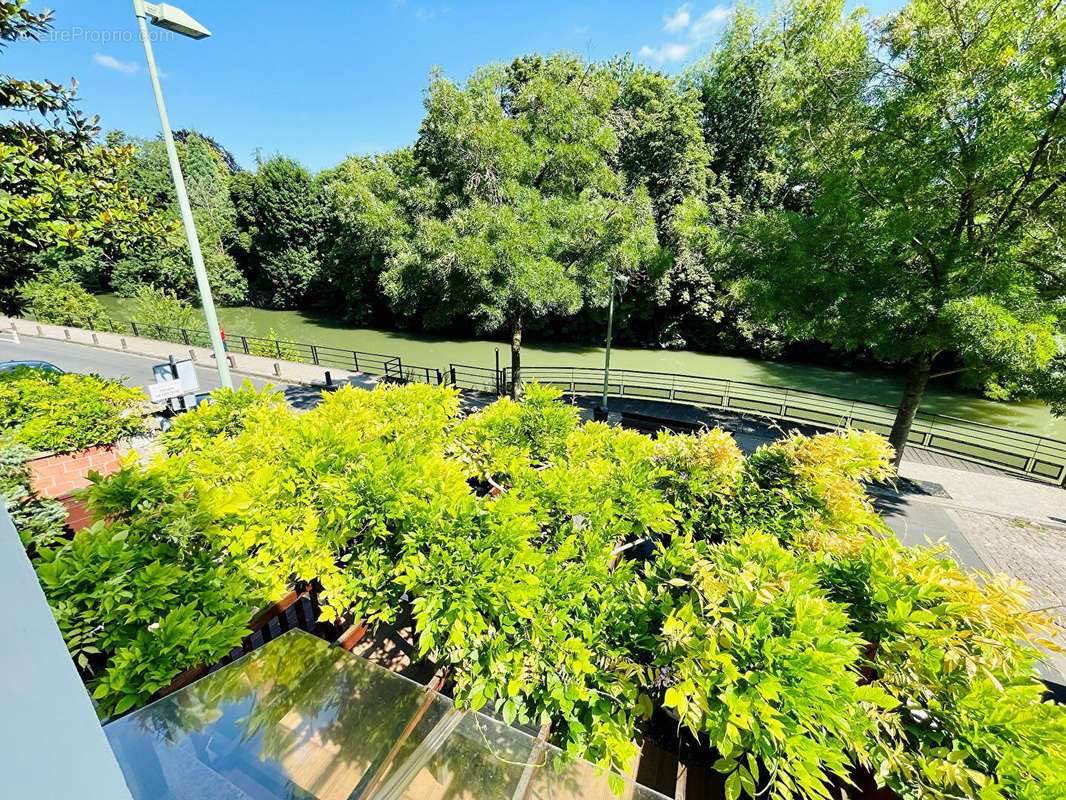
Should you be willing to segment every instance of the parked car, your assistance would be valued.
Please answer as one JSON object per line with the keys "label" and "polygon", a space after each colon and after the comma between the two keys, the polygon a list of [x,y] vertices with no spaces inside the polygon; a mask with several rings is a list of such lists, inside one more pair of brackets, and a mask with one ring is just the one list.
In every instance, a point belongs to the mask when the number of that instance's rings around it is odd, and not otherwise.
{"label": "parked car", "polygon": [[64,370],[51,363],[42,361],[7,361],[5,362],[0,362],[0,373],[12,371],[20,367],[23,367],[61,374],[65,374]]}

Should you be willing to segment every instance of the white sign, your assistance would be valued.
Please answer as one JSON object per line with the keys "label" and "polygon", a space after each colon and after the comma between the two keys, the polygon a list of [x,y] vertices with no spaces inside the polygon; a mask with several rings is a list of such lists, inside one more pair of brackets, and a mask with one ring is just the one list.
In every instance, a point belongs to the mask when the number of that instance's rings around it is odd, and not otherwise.
{"label": "white sign", "polygon": [[162,403],[168,399],[181,396],[183,392],[182,380],[176,378],[170,380],[160,381],[156,383],[146,385],[150,399],[155,403]]}

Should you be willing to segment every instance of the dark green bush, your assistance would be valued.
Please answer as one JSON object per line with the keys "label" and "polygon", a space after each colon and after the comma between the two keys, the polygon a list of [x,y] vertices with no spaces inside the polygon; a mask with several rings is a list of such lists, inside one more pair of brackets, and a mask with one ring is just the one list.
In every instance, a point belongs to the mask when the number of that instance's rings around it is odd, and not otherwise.
{"label": "dark green bush", "polygon": [[30,448],[12,441],[10,434],[0,435],[0,498],[4,503],[24,546],[33,554],[39,548],[45,548],[55,543],[64,533],[67,513],[63,504],[51,498],[37,498],[30,489],[30,471],[25,462],[34,454]]}
{"label": "dark green bush", "polygon": [[106,313],[97,299],[85,290],[71,273],[61,270],[54,270],[42,274],[19,286],[19,295],[22,303],[32,311],[38,321],[46,323],[67,324],[84,327],[90,327],[90,320],[100,320],[106,317]]}

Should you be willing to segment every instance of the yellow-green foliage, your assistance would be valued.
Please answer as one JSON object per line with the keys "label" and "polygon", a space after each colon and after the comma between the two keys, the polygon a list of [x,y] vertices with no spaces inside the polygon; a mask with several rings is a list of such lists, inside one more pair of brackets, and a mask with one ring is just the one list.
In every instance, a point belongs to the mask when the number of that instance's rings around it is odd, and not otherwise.
{"label": "yellow-green foliage", "polygon": [[143,430],[143,408],[148,399],[141,390],[93,375],[63,374],[20,367],[0,375],[0,431],[11,431],[12,440],[33,450],[62,452],[109,444]]}
{"label": "yellow-green foliage", "polygon": [[[279,596],[294,580],[320,580],[328,613],[393,620],[406,595],[413,609],[419,650],[451,665],[457,703],[476,709],[489,704],[508,721],[552,724],[553,740],[571,754],[624,769],[653,707],[663,705],[717,750],[728,797],[828,798],[829,784],[863,765],[907,797],[1052,798],[1066,764],[1066,718],[1061,707],[1040,702],[1032,645],[1052,627],[1048,615],[1028,611],[1020,587],[966,573],[939,552],[903,547],[889,535],[864,492],[861,482],[887,474],[888,448],[879,437],[852,432],[785,439],[744,458],[725,432],[653,438],[598,423],[583,423],[552,389],[530,385],[525,403],[502,401],[463,419],[454,389],[414,385],[364,391],[346,386],[303,415],[247,388],[193,412],[165,439],[170,454],[95,483],[87,497],[101,523],[42,556],[46,589],[74,654],[96,665],[92,686],[107,710],[142,702],[183,666],[224,655],[254,605]],[[153,620],[167,627],[165,640],[147,627]]]}
{"label": "yellow-green foliage", "polygon": [[295,342],[289,338],[284,338],[271,326],[265,340],[254,339],[248,342],[249,354],[271,358],[279,358],[284,360],[299,361],[300,351]]}

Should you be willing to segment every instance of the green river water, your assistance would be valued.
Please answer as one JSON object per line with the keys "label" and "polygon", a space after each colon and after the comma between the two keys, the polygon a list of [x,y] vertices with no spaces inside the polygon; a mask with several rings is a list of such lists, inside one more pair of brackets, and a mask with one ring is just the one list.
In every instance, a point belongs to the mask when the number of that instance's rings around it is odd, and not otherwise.
{"label": "green river water", "polygon": [[[300,342],[399,356],[405,364],[442,368],[451,363],[493,367],[495,347],[500,349],[501,366],[509,365],[509,344],[501,339],[472,338],[465,340],[436,338],[422,334],[354,328],[343,321],[299,311],[278,311],[247,307],[219,308],[220,323],[228,336],[243,335],[266,337],[272,327],[279,336]],[[792,362],[775,362],[686,351],[614,347],[612,351],[612,367],[705,376],[782,386],[886,404],[897,404],[902,387],[902,377],[887,373],[845,370]],[[1066,419],[1053,418],[1048,407],[1036,401],[1001,403],[951,389],[949,384],[932,381],[921,406],[922,410],[1015,429],[1066,441]],[[537,341],[522,346],[524,366],[603,366],[603,348],[578,344]],[[118,320],[134,317],[130,301],[111,295],[100,295],[101,304]]]}

